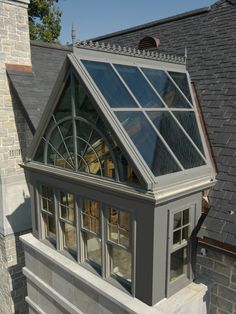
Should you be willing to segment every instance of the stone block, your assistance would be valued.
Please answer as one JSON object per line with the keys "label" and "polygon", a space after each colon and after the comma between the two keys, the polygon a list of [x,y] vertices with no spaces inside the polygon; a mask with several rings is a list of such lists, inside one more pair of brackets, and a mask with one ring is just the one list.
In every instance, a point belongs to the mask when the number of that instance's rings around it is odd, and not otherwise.
{"label": "stone block", "polygon": [[199,263],[201,265],[206,266],[204,267],[208,268],[212,269],[214,264],[213,260],[204,256],[199,255],[198,257],[197,255],[197,263]]}
{"label": "stone block", "polygon": [[222,274],[220,274],[216,272],[211,270],[204,267],[202,267],[201,270],[201,276],[208,278],[209,281],[218,283],[223,285],[228,286],[230,281],[228,277]]}
{"label": "stone block", "polygon": [[233,303],[222,298],[213,294],[211,298],[211,303],[218,308],[224,311],[226,311],[230,313],[232,313],[233,309]]}
{"label": "stone block", "polygon": [[227,276],[229,276],[231,272],[231,270],[229,266],[218,262],[215,262],[214,266],[214,270],[219,273],[221,273]]}
{"label": "stone block", "polygon": [[219,296],[231,302],[235,302],[236,298],[236,291],[233,290],[229,288],[223,286],[219,286]]}

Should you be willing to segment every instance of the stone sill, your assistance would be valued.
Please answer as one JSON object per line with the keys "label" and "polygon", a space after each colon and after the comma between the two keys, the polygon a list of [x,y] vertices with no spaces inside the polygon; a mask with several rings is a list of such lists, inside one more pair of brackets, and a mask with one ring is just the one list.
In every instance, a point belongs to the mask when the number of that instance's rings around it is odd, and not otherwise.
{"label": "stone sill", "polygon": [[[37,239],[30,233],[19,237],[25,246],[30,248],[38,252],[46,258],[73,276],[78,279],[101,295],[108,299],[122,309],[129,313],[146,314],[170,314],[174,313],[199,314],[206,314],[206,304],[204,296],[205,296],[207,288],[205,285],[192,283],[171,297],[163,300],[154,306],[152,307],[129,295],[102,279],[87,270],[55,250],[49,247]],[[25,272],[26,276],[27,272]]]}

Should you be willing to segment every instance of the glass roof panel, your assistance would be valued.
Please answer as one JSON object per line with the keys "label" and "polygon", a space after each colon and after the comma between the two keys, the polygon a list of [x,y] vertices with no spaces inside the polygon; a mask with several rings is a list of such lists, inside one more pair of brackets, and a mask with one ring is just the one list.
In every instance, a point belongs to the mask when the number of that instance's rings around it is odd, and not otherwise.
{"label": "glass roof panel", "polygon": [[185,95],[192,104],[192,99],[190,91],[187,77],[186,73],[175,72],[169,71],[169,74],[179,87],[181,90]]}
{"label": "glass roof panel", "polygon": [[196,119],[195,114],[194,112],[190,111],[174,111],[173,113],[176,117],[185,130],[191,138],[202,153],[204,156],[204,151],[200,135]]}
{"label": "glass roof panel", "polygon": [[84,65],[94,81],[107,101],[111,108],[123,108],[137,107],[137,105],[133,99],[130,95],[121,81],[112,68],[110,64],[102,62],[98,62],[85,60],[82,60],[83,65]]}
{"label": "glass roof panel", "polygon": [[163,143],[142,112],[116,112],[116,115],[129,136],[155,176],[158,176],[179,171],[181,170],[180,168]]}
{"label": "glass roof panel", "polygon": [[169,112],[149,112],[148,115],[153,122],[160,133],[185,169],[188,169],[200,166],[206,164],[202,158],[183,132],[179,127],[174,119]]}
{"label": "glass roof panel", "polygon": [[168,76],[163,70],[152,69],[148,68],[142,68],[142,70],[164,101],[170,108],[191,108],[190,104],[188,102],[173,83]]}
{"label": "glass roof panel", "polygon": [[151,108],[160,108],[164,107],[163,103],[153,90],[149,84],[141,73],[138,69],[137,67],[122,65],[117,65],[116,63],[115,67],[137,100],[138,100],[142,107]]}

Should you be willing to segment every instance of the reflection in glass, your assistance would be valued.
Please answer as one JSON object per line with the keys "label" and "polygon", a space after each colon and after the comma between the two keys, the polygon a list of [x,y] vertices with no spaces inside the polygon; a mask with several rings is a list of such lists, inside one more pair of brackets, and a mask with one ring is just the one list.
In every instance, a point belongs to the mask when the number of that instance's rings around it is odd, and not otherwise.
{"label": "reflection in glass", "polygon": [[139,102],[140,103],[142,107],[151,108],[160,108],[164,107],[164,106],[160,99],[155,93],[137,67],[122,65],[115,65],[115,67],[126,83],[133,94]]}
{"label": "reflection in glass", "polygon": [[74,253],[76,253],[77,249],[76,230],[76,229],[73,225],[65,223],[66,222],[61,222],[63,237],[63,247]]}
{"label": "reflection in glass", "polygon": [[179,231],[175,231],[173,234],[173,246],[180,244],[181,244],[181,230],[177,230]]}
{"label": "reflection in glass", "polygon": [[177,212],[179,213],[175,213],[174,216],[174,229],[175,229],[181,226],[181,222],[182,212]]}
{"label": "reflection in glass", "polygon": [[99,220],[100,214],[99,207],[99,203],[95,201],[85,199],[83,203],[82,214],[82,227],[97,234],[99,234],[100,230],[100,225]]}
{"label": "reflection in glass", "polygon": [[60,201],[61,217],[68,220],[72,222],[74,222],[75,217],[74,208],[74,195],[69,193],[61,192],[60,193]]}
{"label": "reflection in glass", "polygon": [[151,169],[155,176],[163,175],[169,173],[180,171],[179,167],[162,142],[154,130],[145,117],[142,112],[117,112],[116,114],[122,125],[128,134],[140,153],[143,158]]}
{"label": "reflection in glass", "polygon": [[187,209],[183,211],[183,225],[185,225],[189,223],[189,209]]}
{"label": "reflection in glass", "polygon": [[98,87],[110,106],[110,107],[114,108],[125,107],[137,107],[136,103],[130,95],[121,81],[112,68],[110,64],[101,62],[88,61],[82,60],[83,65],[84,65],[92,78]]}
{"label": "reflection in glass", "polygon": [[142,70],[164,101],[170,108],[191,108],[190,104],[188,102],[173,83],[164,71],[155,69],[142,68]]}
{"label": "reflection in glass", "polygon": [[121,248],[114,245],[115,246],[111,246],[111,251],[112,267],[112,273],[124,279],[129,282],[131,282],[131,254],[125,250]]}
{"label": "reflection in glass", "polygon": [[204,151],[200,135],[199,130],[196,119],[195,114],[193,111],[174,111],[173,113],[180,123],[185,130],[202,153],[204,156]]}
{"label": "reflection in glass", "polygon": [[180,89],[185,95],[192,104],[192,102],[191,95],[188,82],[186,73],[172,72],[168,72],[169,74],[178,86]]}
{"label": "reflection in glass", "polygon": [[52,215],[48,215],[43,213],[42,216],[44,221],[45,231],[45,237],[51,241],[54,242],[56,241],[56,232],[55,221],[55,217]]}
{"label": "reflection in glass", "polygon": [[110,208],[109,211],[108,235],[108,239],[111,241],[123,246],[128,247],[129,247],[129,242],[130,234],[129,236],[130,224],[130,214],[126,212]]}
{"label": "reflection in glass", "polygon": [[173,152],[185,169],[188,169],[201,166],[205,164],[204,160],[202,158],[183,132],[179,127],[169,112],[149,112],[148,114],[150,118]]}
{"label": "reflection in glass", "polygon": [[189,226],[187,226],[183,228],[182,231],[182,241],[187,241],[189,237]]}
{"label": "reflection in glass", "polygon": [[41,197],[42,203],[41,201],[42,207],[42,209],[49,212],[53,213],[54,211],[54,205],[53,194],[53,190],[50,188],[46,186],[42,185],[41,188],[41,193],[42,199]]}
{"label": "reflection in glass", "polygon": [[87,234],[85,235],[86,239],[86,247],[87,251],[86,253],[87,259],[101,266],[101,239],[95,236],[90,234]]}
{"label": "reflection in glass", "polygon": [[187,273],[187,250],[188,249],[184,248],[172,253],[171,256],[170,275],[170,281],[172,281],[174,280],[180,276],[185,273]]}
{"label": "reflection in glass", "polygon": [[109,240],[114,241],[112,242],[118,243],[119,234],[118,233],[118,225],[114,225],[110,224],[108,225],[109,231]]}
{"label": "reflection in glass", "polygon": [[71,98],[71,91],[70,78],[68,79],[62,94],[60,98],[59,102],[54,112],[55,120],[58,121],[68,116],[70,116],[72,115]]}

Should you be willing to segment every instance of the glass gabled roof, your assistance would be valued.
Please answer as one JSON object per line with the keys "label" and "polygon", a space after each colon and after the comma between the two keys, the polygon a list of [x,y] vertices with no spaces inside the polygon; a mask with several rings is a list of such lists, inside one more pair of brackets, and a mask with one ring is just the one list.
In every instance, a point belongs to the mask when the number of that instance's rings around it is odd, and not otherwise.
{"label": "glass gabled roof", "polygon": [[[35,138],[43,140],[32,148],[32,159],[50,166],[61,167],[69,171],[84,172],[121,182],[135,184],[145,183],[148,189],[160,189],[192,181],[198,182],[205,180],[209,181],[214,178],[214,173],[205,139],[200,124],[196,106],[190,88],[190,80],[184,64],[180,62],[178,57],[166,61],[161,57],[150,60],[149,54],[145,60],[142,55],[132,56],[130,50],[127,54],[119,52],[113,53],[99,50],[95,45],[86,47],[74,48],[73,54],[69,55],[68,62],[61,75],[69,79],[62,84],[63,91],[58,101],[56,96],[49,102],[54,104],[48,112],[48,118],[46,113]],[[61,86],[54,86],[59,91]]]}
{"label": "glass gabled roof", "polygon": [[120,125],[127,134],[155,177],[198,167],[203,166],[207,163],[199,130],[188,81],[186,73],[181,73],[155,68],[133,65],[103,62],[83,59],[80,61],[101,93],[110,109],[119,121]]}

